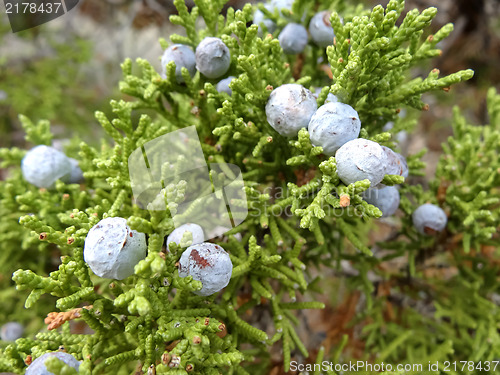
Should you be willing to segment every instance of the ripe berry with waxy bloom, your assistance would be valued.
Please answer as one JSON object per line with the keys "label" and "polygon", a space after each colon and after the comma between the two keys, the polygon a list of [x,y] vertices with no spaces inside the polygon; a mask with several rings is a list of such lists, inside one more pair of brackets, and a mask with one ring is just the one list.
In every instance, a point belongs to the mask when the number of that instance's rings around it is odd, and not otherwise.
{"label": "ripe berry with waxy bloom", "polygon": [[235,80],[235,77],[234,76],[230,76],[228,77],[223,79],[218,82],[216,86],[216,90],[220,93],[224,92],[231,96],[232,95],[232,91],[229,85],[234,78]]}
{"label": "ripe berry with waxy bloom", "polygon": [[400,154],[395,152],[386,146],[382,146],[383,149],[387,156],[387,163],[386,174],[397,175],[403,176],[403,177],[407,178],[409,174],[408,166],[405,157]]}
{"label": "ripe berry with waxy bloom", "polygon": [[56,181],[71,173],[72,167],[70,160],[65,154],[52,147],[44,145],[39,145],[27,152],[21,163],[22,174],[26,181],[40,188],[51,189]]}
{"label": "ripe berry with waxy bloom", "polygon": [[386,153],[378,143],[369,140],[358,138],[346,143],[338,149],[335,155],[337,166],[337,172],[339,177],[346,185],[366,179],[370,180],[372,188],[382,181],[386,173],[387,159]]}
{"label": "ripe berry with waxy bloom", "polygon": [[271,0],[271,5],[272,5],[274,9],[276,9],[281,12],[284,9],[291,9],[293,4],[294,0]]}
{"label": "ripe berry with waxy bloom", "polygon": [[314,15],[310,22],[309,27],[309,32],[313,41],[320,47],[326,47],[333,44],[334,32],[330,22],[330,11],[323,11]]}
{"label": "ripe berry with waxy bloom", "polygon": [[205,77],[213,79],[218,78],[224,75],[228,70],[230,66],[230,52],[228,48],[221,39],[213,37],[205,37],[199,44],[196,49],[196,67]]}
{"label": "ripe berry with waxy bloom", "polygon": [[311,91],[298,84],[284,84],[273,90],[269,98],[265,108],[268,123],[280,134],[287,137],[291,137],[296,136],[301,128],[306,128],[312,116],[317,109],[317,103]]}
{"label": "ripe berry with waxy bloom", "polygon": [[203,296],[208,296],[218,292],[228,285],[231,277],[233,266],[228,253],[219,245],[211,243],[203,243],[188,247],[183,253],[179,261],[179,276],[182,277],[192,276],[194,280],[202,281],[202,289],[193,293]]}
{"label": "ripe berry with waxy bloom", "polygon": [[[336,96],[330,92],[329,92],[323,104],[326,104],[330,102],[337,102],[339,101],[337,97],[338,96]],[[323,88],[321,87],[315,87],[314,90],[313,95],[317,100],[320,93]]]}
{"label": "ripe berry with waxy bloom", "polygon": [[288,23],[283,29],[280,33],[278,39],[283,50],[287,54],[297,54],[303,52],[307,44],[308,40],[308,36],[307,31],[304,26],[296,23]]}
{"label": "ripe berry with waxy bloom", "polygon": [[321,146],[325,155],[334,155],[337,150],[345,143],[358,137],[361,128],[361,124],[358,113],[350,106],[346,104],[338,102],[330,102],[319,107],[312,117],[308,125],[308,129],[311,141],[314,146]]}
{"label": "ripe berry with waxy bloom", "polygon": [[422,234],[431,235],[441,231],[446,227],[447,221],[447,217],[445,213],[441,208],[433,204],[427,203],[420,206],[413,212],[412,217],[413,224],[419,233],[420,232]]}
{"label": "ripe berry with waxy bloom", "polygon": [[[277,26],[276,23],[269,19],[265,18],[264,14],[261,10],[257,9],[254,14],[253,21],[254,24],[258,25],[258,35],[261,36],[263,35],[263,30],[262,26],[264,26],[268,33],[272,33],[276,30]],[[265,8],[272,13],[274,10],[274,6],[270,3],[264,5]]]}
{"label": "ripe berry with waxy bloom", "polygon": [[176,79],[178,83],[183,83],[184,79],[182,76],[182,68],[186,68],[192,78],[196,72],[196,64],[195,55],[189,46],[181,44],[174,44],[165,50],[163,54],[161,59],[162,69],[162,75],[166,78],[166,66],[169,62],[173,61],[176,65],[175,74]]}
{"label": "ripe berry with waxy bloom", "polygon": [[75,184],[83,182],[84,178],[81,168],[80,168],[78,160],[77,160],[73,158],[69,158],[69,160],[71,164],[71,169],[70,173],[63,178],[64,181],[71,184]]}
{"label": "ripe berry with waxy bloom", "polygon": [[380,188],[370,188],[366,190],[363,194],[363,199],[370,204],[371,204],[378,208],[382,211],[382,217],[392,216],[396,211],[399,206],[400,199],[400,195],[398,189],[393,186],[385,186]]}
{"label": "ripe berry with waxy bloom", "polygon": [[85,240],[84,251],[84,259],[94,273],[99,277],[122,280],[130,276],[134,273],[134,267],[139,261],[145,258],[147,246],[145,236],[145,234],[130,229],[126,223],[126,219],[119,217],[110,217],[100,221],[100,222],[90,229]]}
{"label": "ripe berry with waxy bloom", "polygon": [[9,322],[5,324],[0,328],[0,339],[3,341],[12,342],[23,336],[24,330],[24,326],[17,322]]}
{"label": "ripe berry with waxy bloom", "polygon": [[178,245],[180,245],[185,232],[190,232],[192,236],[192,241],[191,245],[202,243],[204,240],[204,232],[201,226],[197,224],[190,223],[184,224],[175,229],[168,235],[166,243],[167,249],[170,243],[174,242]]}

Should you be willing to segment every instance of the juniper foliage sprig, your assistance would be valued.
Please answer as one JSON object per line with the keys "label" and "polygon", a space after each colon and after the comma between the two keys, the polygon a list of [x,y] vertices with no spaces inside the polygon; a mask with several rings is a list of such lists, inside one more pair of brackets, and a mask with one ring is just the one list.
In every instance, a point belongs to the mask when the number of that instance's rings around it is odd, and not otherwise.
{"label": "juniper foliage sprig", "polygon": [[[489,89],[487,99],[490,124],[478,126],[469,124],[457,107],[453,113],[453,135],[443,145],[444,153],[439,162],[435,179],[431,182],[429,191],[424,191],[421,186],[403,186],[401,208],[406,214],[402,221],[402,227],[395,236],[397,240],[378,243],[379,250],[387,250],[373,261],[378,265],[372,278],[376,280],[380,291],[391,285],[399,285],[389,293],[381,291],[371,307],[367,300],[367,309],[357,316],[357,325],[363,329],[362,337],[369,353],[378,352],[377,363],[386,362],[416,364],[425,364],[429,362],[458,361],[462,358],[487,358],[491,361],[500,355],[497,344],[499,337],[496,327],[499,311],[496,301],[499,290],[496,276],[499,270],[498,258],[500,220],[498,216],[498,149],[500,133],[497,118],[500,98],[495,89]],[[418,205],[428,202],[441,205],[449,215],[448,236],[425,236],[418,234],[412,226],[411,214]],[[404,267],[394,267],[393,260],[405,258]],[[458,373],[473,374],[477,369],[466,368]],[[390,274],[378,271],[391,266]],[[415,327],[419,327],[417,334],[413,331]],[[470,217],[475,217],[472,225]]]}
{"label": "juniper foliage sprig", "polygon": [[487,101],[489,117],[489,124],[482,126],[469,125],[457,107],[453,111],[453,135],[443,147],[444,155],[440,161],[436,174],[437,178],[433,185],[439,199],[450,208],[450,230],[457,234],[463,234],[462,243],[465,252],[469,253],[471,249],[480,250],[482,246],[496,246],[500,244],[498,236],[500,217],[500,193],[498,187],[500,183],[500,160],[498,155],[500,150],[500,121],[498,116],[500,108],[500,97],[493,88],[488,91]]}

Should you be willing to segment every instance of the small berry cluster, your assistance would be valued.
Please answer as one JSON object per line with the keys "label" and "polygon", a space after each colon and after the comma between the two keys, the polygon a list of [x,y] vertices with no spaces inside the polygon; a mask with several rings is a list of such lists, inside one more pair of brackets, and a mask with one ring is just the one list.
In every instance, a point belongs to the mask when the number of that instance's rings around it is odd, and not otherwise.
{"label": "small berry cluster", "polygon": [[[194,53],[189,46],[181,44],[175,44],[166,49],[161,59],[162,71],[162,77],[167,79],[167,63],[175,62],[175,78],[179,84],[184,83],[184,79],[181,71],[184,67],[192,78],[197,70],[206,77],[210,79],[218,79],[227,73],[230,67],[231,61],[230,51],[221,39],[214,37],[207,37],[200,41]],[[308,42],[308,33],[305,27],[301,24],[290,22],[283,28],[278,37],[281,47],[286,54],[297,54],[303,52]],[[331,26],[329,11],[320,11],[312,18],[309,25],[309,33],[312,39],[318,46],[323,47],[333,44],[334,32]],[[259,35],[263,35],[263,28],[269,32],[274,32],[277,26],[272,20],[266,19],[262,11],[255,10],[253,23],[259,25]],[[263,6],[271,13],[277,12],[281,15],[282,9],[291,9],[294,0],[272,0]],[[236,77],[230,76],[218,81],[216,88],[218,92],[232,94],[229,84]]]}
{"label": "small berry cluster", "polygon": [[[298,54],[303,52],[308,43],[308,39],[310,35],[314,43],[320,47],[324,48],[333,44],[333,40],[335,36],[330,20],[330,12],[325,10],[317,13],[313,16],[309,23],[309,35],[307,30],[301,23],[290,22],[281,30],[278,39],[283,50],[286,54]],[[277,25],[270,19],[266,19],[264,13],[260,10],[255,10],[253,23],[259,25],[259,35],[263,35],[264,28],[268,33],[272,33],[277,29]],[[265,4],[264,8],[271,13],[277,13],[283,18],[282,9],[291,9],[293,1],[287,0],[272,0]]]}
{"label": "small berry cluster", "polygon": [[[400,195],[397,187],[382,184],[385,175],[396,175],[408,178],[409,170],[405,157],[389,148],[372,141],[358,137],[361,129],[361,123],[358,113],[349,105],[342,103],[331,93],[324,104],[318,108],[315,95],[309,90],[298,84],[285,84],[278,87],[271,92],[266,107],[267,120],[271,127],[281,135],[287,137],[295,137],[302,128],[307,128],[313,146],[321,146],[325,155],[335,156],[338,176],[343,183],[347,185],[366,179],[370,181],[370,188],[364,192],[363,197],[367,202],[382,210],[382,217],[392,216],[399,207]],[[428,221],[423,224],[415,224],[419,232],[429,234],[429,230],[419,229],[425,227],[437,231],[442,230],[446,224],[446,219],[443,225]],[[435,219],[441,224],[446,217],[442,211]]]}
{"label": "small berry cluster", "polygon": [[[299,84],[285,84],[273,90],[266,105],[266,114],[269,124],[282,136],[295,137],[301,128],[307,128],[309,133],[312,145],[322,147],[325,155],[335,156],[339,178],[347,185],[366,179],[370,180],[371,186],[363,195],[364,200],[382,210],[382,217],[392,216],[399,207],[400,197],[398,188],[394,186],[387,186],[381,183],[385,175],[398,175],[407,178],[409,170],[405,158],[389,148],[369,140],[358,138],[361,128],[361,124],[358,113],[351,106],[339,102],[335,94],[329,93],[323,105],[317,108],[316,100],[318,96]],[[437,206],[428,204],[418,207],[413,216],[414,225],[421,234],[428,234],[442,231],[446,225],[446,214]],[[298,54],[303,52],[308,42],[308,33],[305,27],[298,23],[290,22],[281,30],[278,39],[285,54]],[[314,14],[309,23],[309,34],[316,45],[325,48],[333,43],[335,35],[330,20],[330,12],[325,10]],[[278,27],[272,20],[266,18],[260,9],[254,13],[254,24],[259,25],[259,35],[263,36],[263,29],[272,34]],[[294,1],[284,0],[272,0],[263,6],[269,13],[278,13],[283,18],[282,9],[290,9]],[[427,219],[421,212],[429,212],[433,219]]]}
{"label": "small berry cluster", "polygon": [[[184,67],[192,78],[197,70],[206,77],[210,79],[216,79],[221,77],[227,73],[230,67],[231,61],[231,57],[229,49],[221,39],[214,37],[206,37],[198,45],[194,53],[189,46],[181,44],[175,44],[166,49],[163,54],[161,59],[162,71],[162,77],[167,79],[167,64],[171,62],[175,62],[175,76],[177,83],[181,84],[185,82],[181,71]],[[229,87],[230,82],[236,77],[230,76],[218,82],[217,86],[217,90],[231,95],[232,91]]]}
{"label": "small berry cluster", "polygon": [[[145,234],[132,230],[128,227],[124,218],[118,217],[110,217],[102,220],[91,229],[86,237],[84,249],[84,259],[94,273],[100,277],[121,280],[134,274],[134,268],[138,262],[146,257],[147,247]],[[228,254],[220,245],[204,242],[205,236],[202,227],[197,224],[190,223],[182,225],[175,229],[168,235],[166,242],[167,252],[171,244],[183,247],[190,245],[183,253],[179,262],[179,276],[183,277],[190,276],[195,280],[202,282],[202,289],[194,293],[204,296],[212,295],[227,286],[230,280],[233,266]]]}

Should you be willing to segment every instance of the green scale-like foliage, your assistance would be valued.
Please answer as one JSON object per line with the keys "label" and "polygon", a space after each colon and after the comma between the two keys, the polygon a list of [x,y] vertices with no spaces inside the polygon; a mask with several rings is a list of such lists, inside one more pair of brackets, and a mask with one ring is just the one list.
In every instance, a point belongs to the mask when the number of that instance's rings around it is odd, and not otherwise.
{"label": "green scale-like foliage", "polygon": [[436,174],[438,178],[433,187],[437,192],[441,189],[445,191],[443,199],[446,205],[450,206],[451,231],[456,234],[463,234],[462,244],[465,252],[469,253],[470,249],[480,250],[481,245],[498,246],[498,238],[492,236],[498,233],[498,226],[500,211],[500,158],[499,154],[500,148],[500,99],[494,89],[489,90],[487,100],[490,124],[485,126],[476,126],[468,125],[466,120],[460,113],[458,108],[454,109],[453,129],[454,133],[444,146],[444,155],[438,166]]}
{"label": "green scale-like foliage", "polygon": [[[444,370],[444,361],[474,361],[475,365],[482,361],[483,373],[493,373],[494,362],[487,365],[483,361],[494,361],[500,356],[499,346],[500,338],[497,327],[500,314],[497,301],[499,264],[497,259],[500,246],[499,192],[498,183],[500,162],[498,158],[500,131],[498,121],[500,97],[494,89],[490,89],[487,98],[490,123],[482,126],[470,125],[456,107],[453,113],[453,134],[443,146],[444,154],[439,161],[435,178],[430,182],[431,190],[424,192],[421,186],[403,186],[401,208],[407,215],[403,220],[401,229],[392,236],[397,240],[378,243],[379,248],[388,250],[373,263],[380,266],[399,257],[407,257],[408,261],[403,267],[392,269],[389,274],[375,267],[371,269],[388,283],[397,286],[390,295],[377,298],[363,313],[358,315],[355,323],[363,327],[363,339],[368,353],[379,353],[374,363],[426,364],[440,362],[440,371],[456,374],[477,374],[479,369],[470,367],[462,371]],[[411,226],[411,214],[417,205],[429,202],[440,205],[448,215],[447,231],[436,237],[422,236]],[[394,307],[394,319],[387,319],[387,305],[397,306],[394,301],[406,299],[404,306]]]}
{"label": "green scale-like foliage", "polygon": [[[276,37],[288,18],[307,25],[316,8],[314,1],[298,1],[283,16],[259,8],[279,25],[275,34],[259,38],[256,25],[249,26],[255,7],[248,5],[238,12],[229,7],[226,17],[219,15],[226,1],[197,0],[190,12],[182,0],[173,1],[179,11],[170,21],[185,28],[186,36],[172,35],[170,41],[195,46],[206,36],[220,36],[231,52],[232,95],[216,92],[215,81],[183,71],[184,84],[176,83],[174,62],[166,65],[166,80],[146,60],[138,59],[135,65],[128,59],[122,65],[124,76],[119,89],[134,100],[111,101],[113,119],[98,111],[95,116],[109,137],[97,145],[81,143],[77,156],[72,146],[68,155],[78,158],[85,177],[84,185],[57,183],[53,190],[38,189],[24,182],[18,167],[25,151],[17,149],[0,150],[4,167],[9,167],[10,178],[0,184],[0,225],[9,254],[0,265],[2,274],[12,273],[18,289],[29,291],[25,306],[38,312],[50,303],[50,310],[67,311],[84,305],[79,317],[94,331],[94,335],[74,334],[66,322],[57,331],[41,331],[34,337],[18,339],[14,344],[5,345],[0,358],[0,370],[23,371],[27,355],[37,356],[62,346],[82,362],[79,374],[128,374],[138,368],[145,373],[241,374],[266,372],[270,364],[269,350],[274,344],[282,346],[285,371],[295,353],[308,357],[308,350],[295,329],[300,322],[292,310],[324,308],[311,292],[319,292],[319,266],[338,267],[342,260],[351,261],[358,273],[347,282],[351,288],[364,291],[368,313],[376,322],[364,329],[368,350],[374,350],[395,361],[411,354],[413,359],[424,360],[434,348],[444,358],[452,352],[450,341],[440,341],[453,327],[445,327],[434,340],[418,341],[404,325],[434,327],[435,319],[451,316],[454,294],[441,299],[437,315],[428,319],[413,311],[408,320],[394,327],[383,341],[373,337],[383,323],[379,318],[383,299],[373,299],[374,285],[366,275],[387,259],[408,256],[410,277],[417,277],[418,248],[441,249],[440,238],[417,236],[409,218],[417,203],[436,200],[436,189],[424,193],[420,186],[403,186],[401,239],[386,244],[390,255],[375,258],[365,235],[371,219],[382,216],[379,209],[365,202],[360,195],[370,186],[368,179],[345,186],[337,175],[335,158],[323,156],[321,147],[314,147],[305,128],[293,140],[280,136],[267,123],[264,108],[272,89],[291,81],[310,87],[322,87],[317,103],[321,105],[330,91],[359,112],[362,123],[361,136],[395,148],[391,133],[414,126],[411,120],[402,125],[399,119],[391,132],[381,132],[383,124],[396,120],[400,108],[426,109],[420,97],[424,92],[444,88],[473,76],[469,69],[441,78],[435,69],[425,78],[409,79],[409,70],[421,61],[440,54],[435,45],[453,30],[449,24],[432,36],[423,37],[424,29],[429,25],[437,10],[411,11],[402,19],[404,0],[391,0],[385,9],[379,5],[370,12],[338,2],[320,1],[320,9],[332,9],[331,21],[337,39],[325,50],[310,44],[300,56],[285,56]],[[204,298],[191,292],[201,289],[200,281],[179,277],[176,265],[190,238],[165,250],[164,239],[174,228],[173,216],[184,197],[183,181],[163,189],[170,202],[165,211],[150,211],[133,204],[127,160],[134,150],[161,135],[195,124],[208,162],[230,162],[242,168],[250,216],[240,225],[214,241],[229,252],[234,268],[229,285],[219,294]],[[450,142],[437,177],[449,185],[445,201],[451,212],[449,231],[463,234],[467,250],[493,241],[491,228],[498,227],[498,211],[485,212],[497,207],[498,179],[477,182],[476,171],[451,167],[467,155],[457,145],[472,151],[484,139],[483,163],[498,164],[490,143],[498,142],[498,128],[485,129],[484,138],[467,137],[466,124],[456,115],[457,144]],[[120,281],[95,277],[83,259],[83,244],[90,228],[105,217],[126,217],[129,227],[148,235],[148,256],[135,266],[135,275]],[[48,145],[51,141],[46,121],[35,124],[21,116],[30,143]],[[477,303],[489,304],[483,295],[492,289],[478,279],[467,284]],[[493,315],[474,327],[490,340]],[[421,175],[420,154],[409,157],[410,175]],[[52,360],[49,367],[56,374],[72,373],[71,369]],[[258,309],[270,312],[270,324],[260,321],[252,313]],[[386,175],[384,185],[402,184],[403,177]],[[321,61],[331,63],[333,80],[320,70]],[[464,352],[473,345],[455,334],[450,340],[460,340]],[[491,94],[492,116],[496,120],[498,98]],[[398,345],[412,340],[414,347],[402,354]],[[454,173],[463,173],[463,187],[455,186]],[[197,29],[199,15],[204,19],[207,28]],[[446,288],[446,282],[432,289],[437,294]],[[345,339],[333,357],[340,358]],[[467,256],[457,251],[457,263]],[[11,305],[9,318],[19,309]],[[447,197],[457,188],[461,195]],[[351,204],[341,206],[341,196]],[[491,268],[483,267],[481,272],[491,272]],[[48,295],[57,301],[42,300]],[[13,293],[7,286],[2,293]]]}

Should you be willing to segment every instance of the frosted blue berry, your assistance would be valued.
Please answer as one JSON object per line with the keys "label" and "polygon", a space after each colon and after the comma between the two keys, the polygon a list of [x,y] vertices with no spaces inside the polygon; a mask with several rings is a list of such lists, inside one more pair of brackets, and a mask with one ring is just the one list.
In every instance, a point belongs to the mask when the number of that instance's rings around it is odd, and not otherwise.
{"label": "frosted blue berry", "polygon": [[366,179],[370,180],[372,188],[381,182],[385,175],[387,163],[387,157],[381,146],[377,143],[366,139],[359,138],[350,141],[346,143],[338,149],[335,155],[337,166],[337,172],[339,177],[346,185]]}
{"label": "frosted blue berry", "polygon": [[339,101],[337,97],[333,94],[332,93],[328,93],[327,97],[326,98],[324,103],[326,104],[327,103],[331,103],[329,102],[335,103]]}
{"label": "frosted blue berry", "polygon": [[[218,225],[214,227],[207,233],[206,237],[207,239],[218,238],[221,240],[225,238],[227,239],[227,235],[224,234],[233,228],[226,227],[224,226]],[[232,236],[241,242],[242,238],[242,237],[241,233],[236,233],[232,235]]]}
{"label": "frosted blue berry", "polygon": [[303,52],[307,44],[308,40],[308,36],[307,31],[304,26],[296,23],[288,23],[283,29],[280,33],[278,39],[281,47],[286,54],[297,54]]}
{"label": "frosted blue berry", "polygon": [[124,218],[118,217],[110,217],[102,220],[90,229],[85,240],[84,249],[84,259],[91,269],[97,276],[105,278],[122,280],[133,274],[135,265],[141,260],[145,258],[147,246],[145,236],[145,234],[132,230],[128,227]]}
{"label": "frosted blue berry", "polygon": [[184,224],[175,229],[168,235],[166,243],[167,249],[168,249],[170,243],[174,242],[178,245],[181,245],[181,241],[183,237],[186,232],[190,232],[192,236],[192,241],[190,245],[198,244],[203,242],[205,238],[204,236],[204,232],[201,226],[196,224],[190,223],[188,224]]}
{"label": "frosted blue berry", "polygon": [[[264,28],[268,33],[272,33],[276,30],[277,26],[276,23],[269,19],[263,18],[265,17],[263,12],[258,9],[257,9],[254,14],[253,23],[257,25],[258,25],[258,35],[262,37]],[[265,8],[272,13],[274,10],[274,6],[270,3],[264,5]]]}
{"label": "frosted blue berry", "polygon": [[293,3],[296,0],[271,0],[271,2],[270,4],[274,7],[272,8],[276,9],[281,12],[283,9],[287,9],[291,10]]}
{"label": "frosted blue berry", "polygon": [[[402,130],[395,134],[393,134],[393,139],[398,142],[402,149],[406,148],[408,139],[408,134],[406,131]],[[382,129],[383,131],[388,132],[392,130],[394,126],[394,122],[391,121],[386,123]],[[405,118],[407,114],[407,112],[404,108],[402,109],[401,109],[398,115],[401,118]]]}
{"label": "frosted blue berry", "polygon": [[[272,33],[276,30],[277,26],[275,22],[269,19],[266,19],[264,13],[257,9],[254,14],[253,23],[259,25],[258,31],[258,35],[261,36],[263,35],[263,30],[262,25],[266,28],[268,33]],[[276,10],[282,17],[283,15],[282,10],[285,9],[291,10],[294,0],[271,0],[270,2],[265,4],[264,6],[269,12],[274,13]],[[302,23],[305,18],[306,14],[305,11],[301,18]]]}
{"label": "frosted blue berry", "polygon": [[306,128],[312,116],[317,109],[317,105],[316,100],[310,91],[298,84],[285,84],[273,90],[269,98],[265,109],[268,123],[280,134],[287,137],[291,137],[296,136],[301,128]]}
{"label": "frosted blue berry", "polygon": [[191,77],[196,73],[196,64],[195,55],[189,46],[181,44],[174,44],[165,50],[163,54],[161,59],[162,69],[162,76],[166,78],[166,66],[169,62],[173,61],[176,65],[175,74],[176,79],[178,83],[183,83],[182,70],[183,67],[187,69]]}
{"label": "frosted blue berry", "polygon": [[192,276],[194,280],[202,281],[202,289],[193,293],[203,296],[208,296],[218,292],[228,285],[232,274],[233,265],[227,252],[219,245],[211,243],[203,243],[201,244],[193,245],[187,248],[182,255],[179,261],[179,276],[182,277]]}
{"label": "frosted blue berry", "polygon": [[214,79],[223,76],[228,71],[230,64],[230,52],[228,48],[221,39],[213,37],[205,37],[196,48],[196,68],[204,75],[208,78]]}
{"label": "frosted blue berry", "polygon": [[[408,139],[408,133],[403,130],[393,134],[393,138],[402,148],[406,148]],[[394,126],[394,122],[387,122],[382,129],[385,132],[390,132]]]}
{"label": "frosted blue berry", "polygon": [[230,76],[228,77],[223,79],[218,82],[216,86],[216,90],[220,93],[224,92],[231,96],[232,95],[232,91],[229,85],[234,78],[235,80],[235,77],[234,76]]}
{"label": "frosted blue berry", "polygon": [[54,357],[58,359],[77,370],[79,370],[80,362],[74,358],[74,356],[68,353],[62,352],[51,352],[43,355],[32,362],[30,366],[26,369],[25,375],[54,375],[53,373],[48,371],[45,365],[45,361],[46,361],[50,358]]}
{"label": "frosted blue berry", "polygon": [[39,145],[28,151],[22,161],[21,166],[22,174],[26,181],[40,188],[45,188],[49,189],[53,187],[55,182],[71,172],[72,167],[69,158],[63,153],[50,146],[43,145]]}
{"label": "frosted blue berry", "polygon": [[447,217],[444,211],[439,207],[433,204],[427,203],[420,206],[413,212],[412,217],[413,224],[419,233],[420,232],[422,234],[431,235],[441,231],[446,227],[447,221]]}
{"label": "frosted blue berry", "polygon": [[358,113],[350,106],[346,104],[338,102],[330,102],[319,107],[317,111],[312,116],[308,126],[308,129],[311,141],[314,146],[321,146],[325,155],[334,155],[337,150],[345,143],[358,137],[361,129],[361,124]]}
{"label": "frosted blue berry", "polygon": [[69,158],[69,160],[71,164],[71,170],[69,174],[64,177],[64,181],[68,183],[74,184],[82,182],[84,179],[82,171],[77,160],[73,158]]}
{"label": "frosted blue berry", "polygon": [[399,206],[400,199],[400,195],[398,189],[393,186],[387,186],[379,188],[369,188],[363,193],[363,197],[366,202],[373,205],[378,208],[382,211],[382,217],[392,216],[396,211]]}
{"label": "frosted blue berry", "polygon": [[[271,0],[271,2],[270,2],[274,9],[278,10],[281,16],[284,16],[283,11],[285,9],[292,11],[292,6],[295,0]],[[302,24],[305,20],[306,16],[306,11],[304,11],[301,17],[301,20]]]}
{"label": "frosted blue berry", "polygon": [[[323,104],[329,103],[332,102],[337,102],[339,101],[337,97],[333,94],[330,92],[329,92]],[[314,92],[313,94],[316,99],[318,99],[318,97],[323,88],[321,87],[316,87]]]}
{"label": "frosted blue berry", "polygon": [[408,166],[405,158],[400,154],[395,152],[386,146],[382,146],[383,149],[387,156],[387,161],[386,174],[403,176],[403,177],[407,178],[409,174]]}
{"label": "frosted blue berry", "polygon": [[323,11],[314,15],[310,22],[309,27],[309,32],[313,41],[320,47],[326,47],[333,44],[334,32],[330,22],[330,11]]}
{"label": "frosted blue berry", "polygon": [[1,327],[0,332],[0,340],[8,342],[12,342],[23,336],[24,330],[24,326],[17,322],[8,322]]}

